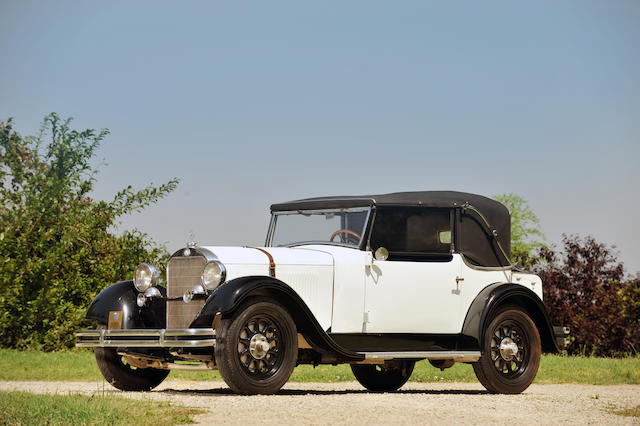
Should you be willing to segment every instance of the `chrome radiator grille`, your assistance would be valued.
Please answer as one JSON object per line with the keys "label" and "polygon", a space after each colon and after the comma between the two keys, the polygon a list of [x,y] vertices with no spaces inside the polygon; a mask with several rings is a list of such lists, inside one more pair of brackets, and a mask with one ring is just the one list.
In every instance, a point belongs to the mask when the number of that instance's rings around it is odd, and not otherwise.
{"label": "chrome radiator grille", "polygon": [[201,274],[206,261],[204,257],[200,256],[191,256],[189,257],[175,257],[171,258],[167,266],[167,292],[168,298],[174,298],[179,297],[179,300],[168,300],[167,305],[167,329],[181,329],[188,328],[190,324],[203,307],[205,300],[193,300],[187,304],[182,299],[183,294],[194,286],[201,283]]}

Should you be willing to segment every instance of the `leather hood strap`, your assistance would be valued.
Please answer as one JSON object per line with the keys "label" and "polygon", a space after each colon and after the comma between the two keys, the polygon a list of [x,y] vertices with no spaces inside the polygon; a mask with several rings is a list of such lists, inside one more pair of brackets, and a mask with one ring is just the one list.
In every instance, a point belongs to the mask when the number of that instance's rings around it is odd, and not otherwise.
{"label": "leather hood strap", "polygon": [[261,248],[255,247],[246,246],[246,248],[250,248],[258,250],[265,254],[268,257],[269,261],[269,273],[270,277],[275,278],[276,276],[275,268],[276,266],[272,255],[266,250]]}

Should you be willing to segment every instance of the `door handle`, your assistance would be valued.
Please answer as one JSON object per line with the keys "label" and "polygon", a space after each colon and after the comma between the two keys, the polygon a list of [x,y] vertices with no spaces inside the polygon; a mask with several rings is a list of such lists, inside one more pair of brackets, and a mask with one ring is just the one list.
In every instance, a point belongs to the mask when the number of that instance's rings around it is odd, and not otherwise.
{"label": "door handle", "polygon": [[464,278],[456,276],[455,281],[456,281],[456,285],[457,284],[462,281],[464,281]]}

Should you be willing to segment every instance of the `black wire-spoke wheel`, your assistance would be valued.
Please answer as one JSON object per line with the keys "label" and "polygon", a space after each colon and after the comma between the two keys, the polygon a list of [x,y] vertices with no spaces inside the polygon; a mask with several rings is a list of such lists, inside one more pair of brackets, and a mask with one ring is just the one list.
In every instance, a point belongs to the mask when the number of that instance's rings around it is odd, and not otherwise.
{"label": "black wire-spoke wheel", "polygon": [[233,391],[240,394],[271,394],[277,392],[289,378],[297,361],[297,333],[295,323],[286,310],[280,304],[268,299],[252,299],[239,308],[232,318],[222,320],[216,335],[215,360],[222,377]]}
{"label": "black wire-spoke wheel", "polygon": [[238,345],[238,356],[245,373],[256,378],[265,378],[275,373],[282,364],[284,351],[280,351],[281,344],[279,334],[280,333],[272,318],[264,315],[260,315],[249,319],[249,320],[240,331]]}
{"label": "black wire-spoke wheel", "polygon": [[472,365],[477,377],[486,389],[492,392],[510,394],[521,393],[531,384],[537,373],[540,361],[541,347],[539,332],[530,317],[519,306],[509,306],[497,311],[484,331],[484,342],[483,353],[479,361]]}
{"label": "black wire-spoke wheel", "polygon": [[410,360],[405,361],[393,361],[378,365],[362,364],[351,364],[351,368],[354,375],[360,384],[370,391],[379,392],[388,392],[395,391],[404,385],[412,374],[416,361]]}
{"label": "black wire-spoke wheel", "polygon": [[511,320],[507,320],[498,325],[494,331],[491,340],[491,359],[497,371],[505,377],[512,378],[522,374],[525,370],[529,344],[527,337],[517,322]]}

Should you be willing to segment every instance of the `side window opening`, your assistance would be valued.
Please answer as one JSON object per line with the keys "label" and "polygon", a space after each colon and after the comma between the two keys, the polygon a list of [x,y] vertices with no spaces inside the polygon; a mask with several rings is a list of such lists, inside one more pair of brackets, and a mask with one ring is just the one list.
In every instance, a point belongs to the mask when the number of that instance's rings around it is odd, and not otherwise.
{"label": "side window opening", "polygon": [[449,209],[437,208],[422,208],[418,207],[390,208],[381,207],[377,211],[371,238],[371,247],[374,251],[380,247],[385,247],[389,252],[389,260],[422,261],[449,261],[452,257],[450,253],[451,243],[451,225]]}

